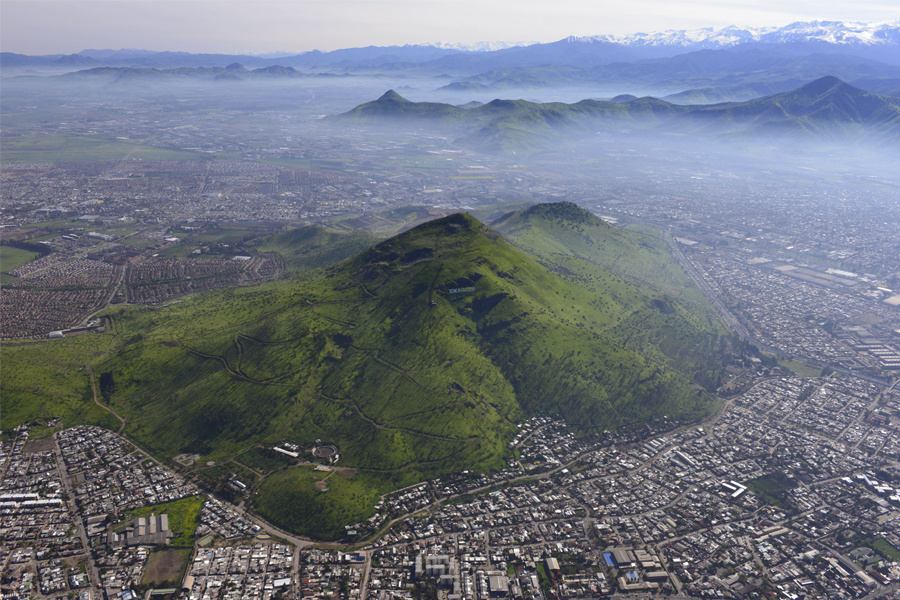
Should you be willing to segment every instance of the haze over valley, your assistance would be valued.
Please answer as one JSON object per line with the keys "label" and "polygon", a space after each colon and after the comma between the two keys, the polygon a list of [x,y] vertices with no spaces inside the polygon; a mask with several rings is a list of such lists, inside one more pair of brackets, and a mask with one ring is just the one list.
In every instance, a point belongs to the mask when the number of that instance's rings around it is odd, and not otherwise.
{"label": "haze over valley", "polygon": [[807,21],[765,26],[720,26],[637,34],[574,35],[557,41],[375,45],[326,51],[233,54],[103,49],[34,56],[5,44],[0,59],[0,353],[0,530],[0,587],[9,598],[125,598],[144,593],[179,598],[317,598],[339,600],[635,597],[892,598],[900,587],[900,116],[900,22]]}

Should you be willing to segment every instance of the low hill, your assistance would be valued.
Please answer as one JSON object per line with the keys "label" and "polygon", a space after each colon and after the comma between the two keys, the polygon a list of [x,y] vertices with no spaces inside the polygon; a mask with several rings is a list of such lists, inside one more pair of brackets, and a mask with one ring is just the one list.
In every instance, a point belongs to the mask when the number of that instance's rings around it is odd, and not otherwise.
{"label": "low hill", "polygon": [[334,231],[318,225],[312,225],[284,231],[268,238],[257,248],[261,251],[268,252],[274,251],[283,257],[289,270],[295,272],[318,268],[333,264],[354,255],[378,242],[381,238],[362,230],[355,230],[348,232]]}
{"label": "low hill", "polygon": [[774,126],[783,126],[788,130],[814,135],[820,138],[846,138],[850,136],[861,138],[872,138],[892,142],[900,142],[900,99],[880,95],[856,88],[834,77],[823,77],[792,91],[771,95],[748,101],[693,108],[685,116],[686,121],[701,123],[714,130],[732,130],[736,123],[752,129],[763,128],[770,132]]}
{"label": "low hill", "polygon": [[117,81],[166,80],[212,80],[216,81],[235,80],[252,80],[282,78],[294,79],[304,77],[313,77],[314,75],[306,74],[289,67],[274,65],[250,70],[245,68],[240,63],[233,63],[225,67],[184,67],[172,68],[136,67],[124,67],[104,66],[76,71],[57,76],[68,80],[85,78],[98,79],[103,78]]}
{"label": "low hill", "polygon": [[[661,417],[693,421],[710,413],[716,402],[696,385],[706,383],[689,361],[671,359],[686,349],[673,345],[671,332],[694,341],[716,338],[713,332],[666,295],[597,267],[561,276],[469,215],[457,214],[423,224],[338,263],[255,287],[218,290],[160,309],[122,307],[108,311],[108,334],[3,348],[4,411],[21,419],[51,416],[57,408],[36,382],[55,381],[61,368],[75,390],[65,401],[92,407],[93,412],[71,413],[72,420],[115,421],[91,402],[91,379],[71,360],[90,365],[102,385],[100,401],[124,419],[124,433],[151,452],[168,460],[181,453],[201,454],[201,462],[226,461],[256,447],[288,440],[307,448],[319,439],[338,447],[342,464],[359,474],[349,481],[334,482],[335,495],[323,497],[302,468],[283,469],[263,480],[255,506],[268,520],[298,533],[328,538],[342,537],[344,525],[366,519],[380,493],[444,472],[500,469],[507,459],[507,442],[524,416],[543,412],[563,415],[574,429],[588,435]],[[282,234],[269,243],[287,253],[296,243],[300,257],[285,257],[288,266],[332,254],[328,231],[305,229]],[[588,223],[583,233],[593,235],[598,224]]]}

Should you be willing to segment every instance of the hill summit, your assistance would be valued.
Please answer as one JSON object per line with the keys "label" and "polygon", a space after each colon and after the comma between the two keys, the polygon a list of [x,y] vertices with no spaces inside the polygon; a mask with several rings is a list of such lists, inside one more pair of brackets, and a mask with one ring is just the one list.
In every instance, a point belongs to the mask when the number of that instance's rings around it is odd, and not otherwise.
{"label": "hill summit", "polygon": [[392,89],[386,92],[380,97],[378,99],[379,102],[389,101],[404,102],[410,102],[408,100]]}

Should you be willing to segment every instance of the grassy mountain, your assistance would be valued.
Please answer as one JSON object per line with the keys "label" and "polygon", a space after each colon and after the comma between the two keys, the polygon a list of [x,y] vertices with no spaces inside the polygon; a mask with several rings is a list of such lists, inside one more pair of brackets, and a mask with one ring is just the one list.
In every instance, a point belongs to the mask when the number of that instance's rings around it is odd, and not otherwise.
{"label": "grassy mountain", "polygon": [[631,231],[612,226],[575,204],[565,202],[539,205],[505,215],[490,224],[505,237],[538,258],[540,263],[576,285],[587,286],[611,273],[628,282],[638,285],[651,296],[650,302],[636,310],[612,332],[622,343],[692,376],[694,380],[710,388],[717,386],[722,355],[728,352],[730,343],[703,295],[673,257],[661,236],[654,230]]}
{"label": "grassy mountain", "polygon": [[[470,216],[452,215],[414,228],[340,262],[254,287],[217,290],[162,309],[123,307],[110,310],[108,334],[3,347],[4,424],[62,413],[71,421],[90,421],[117,427],[118,421],[93,402],[87,364],[102,384],[100,402],[124,418],[124,433],[163,459],[188,451],[219,462],[254,451],[255,444],[291,440],[306,446],[318,439],[339,445],[342,465],[358,469],[353,479],[333,482],[334,495],[322,496],[309,472],[298,467],[275,473],[262,482],[257,507],[268,519],[298,532],[328,538],[342,535],[343,527],[370,514],[378,494],[441,472],[502,467],[506,457],[506,442],[521,418],[541,411],[562,414],[576,429],[593,433],[658,417],[693,419],[709,414],[714,400],[692,383],[692,371],[667,358],[682,350],[671,346],[664,329],[686,335],[694,324],[666,295],[599,268],[560,275]],[[332,239],[333,232],[310,228],[283,233],[267,244],[283,253],[289,269],[329,262],[364,240]],[[48,397],[43,382],[61,393]],[[585,235],[595,235],[596,223],[585,227]],[[701,326],[692,339],[701,339],[708,329]]]}
{"label": "grassy mountain", "polygon": [[753,130],[761,128],[767,131],[777,128],[829,138],[834,137],[841,138],[852,135],[894,142],[900,141],[900,99],[872,93],[854,87],[834,77],[822,77],[795,90],[738,103],[729,103],[705,107],[694,108],[685,115],[685,121],[702,124],[714,130],[732,130],[737,123]]}
{"label": "grassy mountain", "polygon": [[718,135],[749,134],[804,136],[813,138],[845,140],[872,140],[882,143],[896,144],[900,139],[900,100],[860,90],[833,77],[823,77],[792,91],[758,98],[749,101],[711,105],[680,105],[649,97],[613,102],[586,100],[571,104],[557,103],[535,103],[519,100],[495,100],[477,107],[463,108],[447,104],[410,102],[392,91],[379,98],[331,119],[333,123],[368,124],[429,124],[433,127],[457,132],[456,144],[481,151],[509,153],[538,151],[567,139],[575,139],[601,131],[659,130],[669,132]]}
{"label": "grassy mountain", "polygon": [[411,102],[391,90],[378,99],[361,105],[347,112],[330,118],[331,123],[381,125],[424,124],[462,134],[456,142],[462,146],[489,152],[517,152],[538,150],[565,137],[582,134],[586,126],[617,126],[625,122],[642,127],[654,122],[658,113],[667,113],[681,108],[658,101],[654,106],[644,102],[626,104],[588,100],[572,104],[558,103],[536,103],[523,100],[498,99],[476,106],[456,106],[448,104],[428,102]]}
{"label": "grassy mountain", "polygon": [[264,252],[277,252],[283,257],[289,270],[295,272],[327,266],[354,255],[378,242],[380,238],[361,230],[355,230],[348,232],[339,232],[315,225],[283,231],[265,240],[258,249]]}

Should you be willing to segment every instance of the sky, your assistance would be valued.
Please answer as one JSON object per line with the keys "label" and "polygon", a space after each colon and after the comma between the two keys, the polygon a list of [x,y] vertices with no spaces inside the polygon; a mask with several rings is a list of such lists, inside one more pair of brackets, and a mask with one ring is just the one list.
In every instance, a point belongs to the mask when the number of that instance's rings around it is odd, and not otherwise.
{"label": "sky", "polygon": [[0,50],[25,54],[71,54],[87,49],[138,49],[203,53],[247,53],[323,51],[372,45],[380,46],[442,42],[473,43],[482,41],[529,42],[551,42],[573,35],[623,34],[734,25],[745,26],[781,26],[797,21],[824,20],[879,22],[900,20],[899,0],[178,0],[0,0]]}

